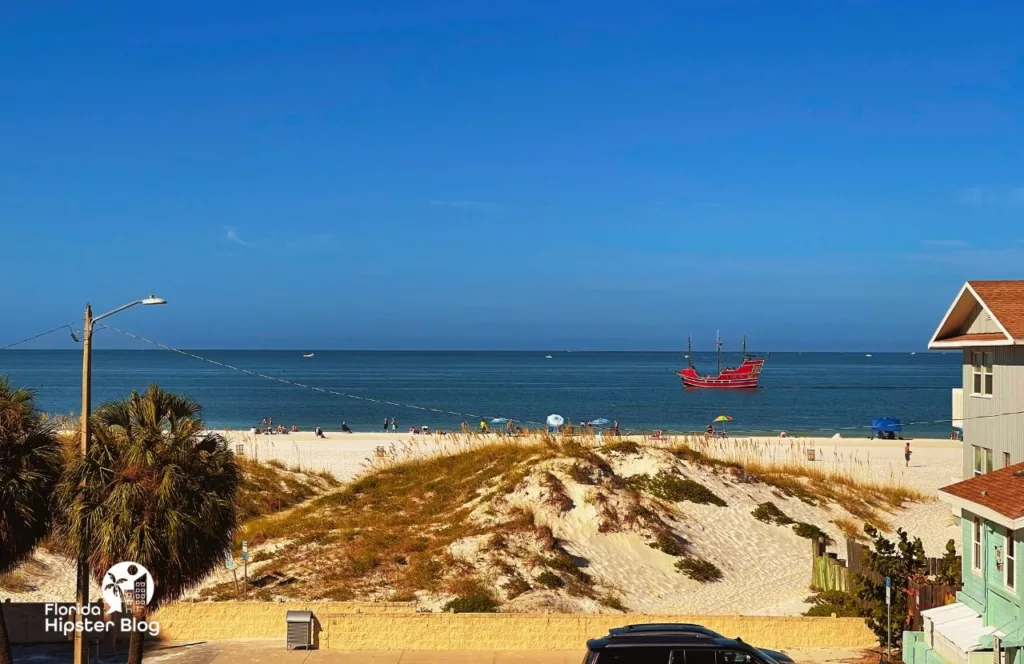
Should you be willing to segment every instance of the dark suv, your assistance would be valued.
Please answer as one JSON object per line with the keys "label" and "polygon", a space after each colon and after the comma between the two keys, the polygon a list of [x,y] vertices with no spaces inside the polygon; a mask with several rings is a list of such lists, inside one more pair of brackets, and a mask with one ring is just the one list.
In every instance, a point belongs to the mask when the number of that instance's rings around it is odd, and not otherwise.
{"label": "dark suv", "polygon": [[588,652],[583,664],[779,664],[774,658],[739,639],[729,639],[700,625],[690,624],[641,624],[611,629],[607,636],[587,641]]}

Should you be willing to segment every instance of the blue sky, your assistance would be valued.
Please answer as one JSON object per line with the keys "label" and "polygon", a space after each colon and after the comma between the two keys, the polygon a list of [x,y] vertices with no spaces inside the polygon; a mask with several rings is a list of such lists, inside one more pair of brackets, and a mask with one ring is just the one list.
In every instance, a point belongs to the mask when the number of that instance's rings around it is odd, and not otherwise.
{"label": "blue sky", "polygon": [[[168,308],[127,313],[114,324],[181,346],[261,348],[550,348],[677,349],[692,332],[700,347],[710,347],[716,327],[734,338],[747,332],[758,349],[921,349],[965,278],[1024,278],[1024,77],[1020,3],[830,2],[483,2],[249,3],[21,3],[7,8],[0,29],[0,69],[6,92],[0,107],[0,217],[5,245],[0,345],[79,317],[87,299],[101,311],[152,291],[170,300]],[[55,337],[36,345],[64,347],[70,340]],[[110,336],[100,346],[125,346]]]}

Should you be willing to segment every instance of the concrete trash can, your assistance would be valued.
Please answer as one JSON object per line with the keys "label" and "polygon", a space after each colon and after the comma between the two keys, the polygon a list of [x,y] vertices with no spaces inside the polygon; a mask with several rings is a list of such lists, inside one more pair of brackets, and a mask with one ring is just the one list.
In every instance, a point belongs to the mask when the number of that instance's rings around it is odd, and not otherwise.
{"label": "concrete trash can", "polygon": [[286,614],[286,624],[287,628],[286,643],[286,649],[290,650],[301,647],[307,649],[312,649],[313,631],[313,613],[310,611],[295,611],[289,610]]}

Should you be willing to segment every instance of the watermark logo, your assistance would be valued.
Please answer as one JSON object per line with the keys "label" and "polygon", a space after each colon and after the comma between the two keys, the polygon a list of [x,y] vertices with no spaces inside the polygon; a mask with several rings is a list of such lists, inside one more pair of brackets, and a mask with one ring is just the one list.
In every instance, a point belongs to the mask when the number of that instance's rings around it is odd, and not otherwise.
{"label": "watermark logo", "polygon": [[154,592],[154,584],[152,576],[146,568],[137,563],[126,561],[117,564],[110,568],[104,576],[102,584],[102,595],[104,600],[110,607],[112,611],[120,613],[131,612],[132,607],[141,606],[147,606],[152,600]]}

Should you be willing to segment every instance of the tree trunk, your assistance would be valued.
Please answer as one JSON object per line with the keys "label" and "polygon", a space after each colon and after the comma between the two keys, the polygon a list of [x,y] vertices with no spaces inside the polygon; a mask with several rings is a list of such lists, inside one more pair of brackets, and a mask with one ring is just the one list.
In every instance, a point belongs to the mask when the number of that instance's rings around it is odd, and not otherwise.
{"label": "tree trunk", "polygon": [[[144,639],[146,632],[143,630],[133,629],[130,634],[130,638],[127,664],[142,664]],[[132,611],[132,615],[136,622],[148,620],[148,610],[144,607],[135,607]]]}
{"label": "tree trunk", "polygon": [[5,619],[3,613],[3,605],[0,603],[0,664],[13,664],[13,658],[10,641],[6,626]]}

